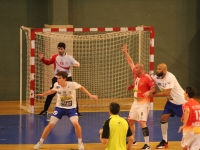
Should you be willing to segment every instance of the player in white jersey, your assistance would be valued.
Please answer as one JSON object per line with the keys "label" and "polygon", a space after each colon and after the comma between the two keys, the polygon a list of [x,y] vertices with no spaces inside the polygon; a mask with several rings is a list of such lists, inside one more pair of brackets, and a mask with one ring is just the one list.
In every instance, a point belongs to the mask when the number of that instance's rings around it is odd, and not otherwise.
{"label": "player in white jersey", "polygon": [[60,119],[65,115],[68,116],[73,125],[75,129],[76,134],[78,139],[78,146],[79,150],[84,150],[84,148],[82,140],[82,130],[80,125],[78,121],[78,117],[76,111],[76,89],[80,89],[81,91],[85,93],[92,99],[98,99],[98,97],[99,96],[90,94],[84,87],[79,84],[75,82],[69,82],[67,81],[68,75],[66,72],[61,71],[56,74],[57,78],[57,82],[55,83],[53,88],[48,91],[43,93],[44,94],[38,94],[35,96],[46,96],[55,93],[57,93],[57,101],[55,109],[50,119],[50,121],[43,131],[42,135],[39,142],[34,146],[34,149],[39,150],[42,145],[45,139],[48,135],[52,129],[58,121]]}
{"label": "player in white jersey", "polygon": [[[58,49],[58,53],[54,54],[49,60],[45,59],[43,53],[41,53],[40,51],[39,56],[41,60],[44,64],[49,65],[54,64],[54,74],[55,74],[60,71],[63,71],[68,73],[68,77],[67,81],[72,81],[72,78],[70,70],[70,66],[80,67],[79,61],[78,63],[72,56],[67,54],[65,51],[66,46],[65,43],[60,42],[57,47]],[[40,115],[47,115],[47,111],[55,94],[52,94],[47,96],[45,101],[44,108],[39,114]],[[57,78],[54,76],[52,79],[52,86],[49,88],[52,89],[55,82],[57,82]],[[78,110],[78,102],[77,105],[77,112],[79,117],[81,117],[81,115]]]}
{"label": "player in white jersey", "polygon": [[182,104],[186,102],[183,95],[184,91],[179,84],[175,76],[171,73],[167,71],[167,65],[163,63],[157,66],[157,74],[153,76],[152,77],[156,83],[159,88],[161,92],[157,92],[153,95],[159,97],[166,97],[167,99],[167,101],[165,105],[163,113],[161,117],[161,128],[163,140],[157,145],[157,148],[161,148],[160,149],[169,147],[168,146],[168,137],[167,133],[168,129],[168,120],[170,116],[173,117],[176,115],[179,117],[182,117]]}

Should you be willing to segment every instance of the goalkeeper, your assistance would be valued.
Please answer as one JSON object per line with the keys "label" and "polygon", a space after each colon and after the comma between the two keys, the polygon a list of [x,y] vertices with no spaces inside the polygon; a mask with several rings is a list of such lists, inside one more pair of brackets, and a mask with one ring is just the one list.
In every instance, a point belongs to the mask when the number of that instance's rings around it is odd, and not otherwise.
{"label": "goalkeeper", "polygon": [[[63,71],[67,73],[68,75],[67,81],[72,81],[72,78],[70,70],[70,66],[80,67],[79,61],[78,63],[72,56],[67,54],[65,50],[66,46],[65,43],[61,42],[57,44],[58,53],[55,54],[48,60],[44,58],[44,54],[40,52],[39,53],[39,57],[44,64],[49,65],[54,64],[54,74],[55,74],[53,78],[52,79],[52,84],[50,88],[51,89],[52,89],[55,82],[57,82],[57,79],[55,75],[60,71]],[[52,94],[47,96],[45,101],[44,108],[38,115],[47,115],[47,112],[52,100],[56,93],[54,93]],[[80,113],[79,114],[78,104],[77,102],[77,108],[76,106],[77,113],[79,117],[82,117]]]}

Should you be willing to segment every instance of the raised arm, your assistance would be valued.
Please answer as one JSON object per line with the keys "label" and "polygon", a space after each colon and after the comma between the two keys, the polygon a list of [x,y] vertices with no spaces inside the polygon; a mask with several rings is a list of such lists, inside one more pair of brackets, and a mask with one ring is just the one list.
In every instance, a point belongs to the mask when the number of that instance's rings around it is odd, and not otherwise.
{"label": "raised arm", "polygon": [[38,55],[42,62],[47,65],[50,65],[54,63],[54,61],[55,57],[59,54],[55,54],[48,60],[44,58],[44,54],[41,52],[39,52]]}
{"label": "raised arm", "polygon": [[83,93],[85,93],[92,99],[98,99],[98,96],[97,95],[93,95],[86,89],[82,86],[79,88]]}
{"label": "raised arm", "polygon": [[133,61],[129,54],[127,52],[127,44],[124,44],[122,51],[123,52],[125,56],[129,66],[130,66],[130,67],[132,71],[135,66]]}

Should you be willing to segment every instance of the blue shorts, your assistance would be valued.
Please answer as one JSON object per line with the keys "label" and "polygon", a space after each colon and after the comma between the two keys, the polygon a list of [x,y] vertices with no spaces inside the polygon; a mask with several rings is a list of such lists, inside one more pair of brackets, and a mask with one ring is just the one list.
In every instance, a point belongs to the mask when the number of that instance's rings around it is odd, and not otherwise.
{"label": "blue shorts", "polygon": [[178,105],[174,104],[169,101],[168,100],[164,108],[163,114],[172,114],[169,116],[174,117],[176,114],[176,116],[181,117],[182,117],[183,112],[182,111],[182,105]]}
{"label": "blue shorts", "polygon": [[77,113],[76,108],[68,109],[61,108],[57,107],[55,107],[55,109],[52,115],[53,116],[54,116],[59,119],[63,118],[61,117],[65,115],[69,117],[69,118],[73,116],[78,116]]}

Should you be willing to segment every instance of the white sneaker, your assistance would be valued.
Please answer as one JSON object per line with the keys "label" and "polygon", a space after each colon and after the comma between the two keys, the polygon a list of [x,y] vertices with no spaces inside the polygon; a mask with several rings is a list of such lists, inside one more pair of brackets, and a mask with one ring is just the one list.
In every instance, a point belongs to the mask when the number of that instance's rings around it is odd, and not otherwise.
{"label": "white sneaker", "polygon": [[84,147],[83,142],[79,142],[81,143],[78,143],[78,149],[80,150],[84,150]]}
{"label": "white sneaker", "polygon": [[41,148],[42,144],[43,143],[39,142],[34,146],[34,150],[39,150]]}

